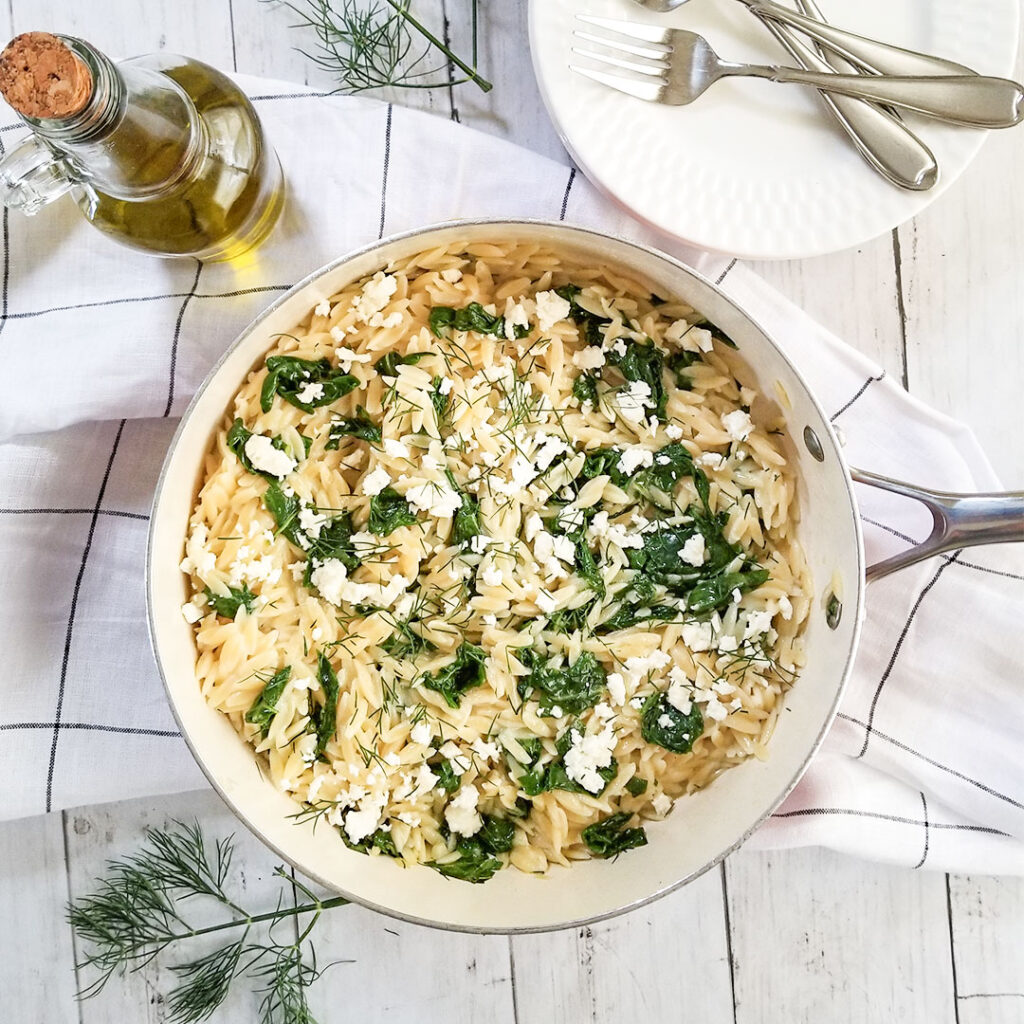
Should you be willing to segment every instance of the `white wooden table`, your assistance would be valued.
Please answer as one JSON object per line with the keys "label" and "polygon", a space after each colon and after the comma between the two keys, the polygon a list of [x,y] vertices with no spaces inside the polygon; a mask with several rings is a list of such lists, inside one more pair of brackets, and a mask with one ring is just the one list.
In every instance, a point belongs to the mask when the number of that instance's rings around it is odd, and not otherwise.
{"label": "white wooden table", "polygon": [[[647,909],[596,927],[540,936],[483,938],[435,932],[391,921],[358,908],[337,909],[318,931],[321,962],[344,959],[314,989],[319,1021],[410,1021],[416,1024],[571,1024],[697,1020],[743,1024],[850,1021],[991,1024],[1024,1023],[1024,880],[904,871],[857,862],[825,850],[768,854],[741,851],[690,886]],[[1018,269],[1024,249],[1024,130],[993,137],[969,171],[934,207],[911,223],[858,249],[815,260],[757,265],[757,270],[836,333],[878,361],[920,398],[972,424],[1009,485],[1024,489],[1024,439],[1020,427],[1019,385],[1024,376],[1024,295]],[[133,849],[143,826],[196,817],[211,834],[236,833],[248,900],[269,904],[275,859],[245,833],[212,794],[201,793],[88,808],[0,826],[0,1020],[14,1024],[139,1024],[164,1020],[161,996],[173,982],[155,968],[113,983],[95,1000],[76,1003],[75,949],[62,913],[65,901],[86,892],[106,860]],[[84,36],[114,56],[169,49],[244,72],[332,87],[331,80],[290,47],[299,43],[285,10],[250,0],[10,0],[0,8],[0,34],[46,27]],[[393,97],[507,138],[558,159],[566,158],[534,87],[526,36],[526,0],[483,0],[482,63],[497,87],[488,96],[467,87]],[[458,42],[466,40],[463,0],[419,0],[417,7]],[[226,1022],[255,1021],[255,1001],[240,995],[214,1018]]]}

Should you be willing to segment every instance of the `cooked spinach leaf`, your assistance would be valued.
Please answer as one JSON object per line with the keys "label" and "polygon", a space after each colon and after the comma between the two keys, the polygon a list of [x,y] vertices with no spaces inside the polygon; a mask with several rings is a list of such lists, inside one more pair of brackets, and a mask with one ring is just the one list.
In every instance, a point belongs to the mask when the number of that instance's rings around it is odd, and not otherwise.
{"label": "cooked spinach leaf", "polygon": [[689,612],[698,613],[709,612],[727,606],[731,602],[734,589],[742,593],[758,588],[769,579],[769,571],[761,569],[757,569],[749,571],[725,574],[699,582],[689,593],[687,600]]}
{"label": "cooked spinach leaf", "polygon": [[382,438],[381,428],[370,418],[363,406],[359,404],[356,417],[335,420],[329,426],[329,433],[328,440],[324,446],[326,450],[334,450],[338,449],[342,436],[352,436],[371,442],[380,442]]}
{"label": "cooked spinach leaf", "polygon": [[481,533],[480,514],[480,507],[478,499],[460,489],[454,476],[450,470],[446,470],[446,475],[452,490],[460,495],[461,503],[459,509],[455,512],[451,537],[451,544],[463,544]]}
{"label": "cooked spinach leaf", "polygon": [[323,754],[327,744],[336,733],[337,707],[339,692],[339,684],[337,676],[326,654],[321,651],[318,655],[318,678],[325,702],[309,715],[316,730],[317,740],[315,752],[318,757]]}
{"label": "cooked spinach leaf", "polygon": [[301,506],[299,499],[294,494],[286,495],[277,480],[272,480],[263,496],[263,504],[273,517],[276,525],[276,532],[284,536],[296,546],[301,547],[299,540],[300,532],[298,518]]}
{"label": "cooked spinach leaf", "polygon": [[642,795],[648,789],[648,781],[637,776],[633,776],[626,784],[627,791],[634,797]]}
{"label": "cooked spinach leaf", "polygon": [[[538,764],[542,753],[542,746],[540,741],[521,740],[517,741],[531,759],[529,764],[523,766],[526,770],[518,779],[519,788],[530,797],[536,796],[543,792],[557,790],[594,795],[569,777],[564,764],[564,758],[572,743],[572,734],[574,726],[570,724],[559,737],[556,746],[559,758],[542,767]],[[613,758],[608,766],[598,769],[597,773],[604,781],[604,788],[614,779],[618,771],[617,761]]]}
{"label": "cooked spinach leaf", "polygon": [[677,387],[681,390],[692,390],[692,377],[685,371],[696,363],[703,361],[697,353],[682,350],[674,353],[667,359],[667,366],[675,378]]}
{"label": "cooked spinach leaf", "polygon": [[647,838],[644,828],[629,828],[625,827],[632,816],[629,812],[621,812],[610,816],[585,828],[582,832],[582,837],[586,845],[595,856],[603,858],[613,857],[627,850],[647,845]]}
{"label": "cooked spinach leaf", "polygon": [[422,352],[408,354],[403,356],[392,350],[374,363],[374,368],[377,373],[383,376],[393,377],[397,375],[397,366],[405,364],[415,364],[430,353]]}
{"label": "cooked spinach leaf", "polygon": [[247,612],[253,612],[256,595],[250,591],[247,584],[243,584],[240,588],[230,588],[227,595],[216,595],[208,586],[205,591],[206,596],[210,605],[219,616],[234,620],[240,607],[244,606]]}
{"label": "cooked spinach leaf", "polygon": [[672,705],[664,692],[656,692],[646,699],[641,712],[641,733],[644,740],[661,746],[675,753],[686,753],[690,751],[694,742],[702,734],[704,727],[703,717],[696,703],[692,704],[690,713],[684,714]]}
{"label": "cooked spinach leaf", "polygon": [[619,468],[622,455],[620,450],[612,448],[599,448],[587,453],[580,476],[588,480],[599,476],[608,475],[612,483],[620,487],[624,485],[629,478]]}
{"label": "cooked spinach leaf", "polygon": [[444,876],[473,883],[482,883],[491,878],[502,865],[502,861],[491,855],[481,841],[475,837],[459,839],[456,849],[460,855],[458,859],[447,863],[427,862],[427,866],[432,867]]}
{"label": "cooked spinach leaf", "polygon": [[453,764],[447,758],[436,765],[431,765],[431,769],[438,778],[438,785],[447,792],[453,792],[459,787],[460,781],[460,775],[456,773]]}
{"label": "cooked spinach leaf", "polygon": [[586,373],[581,373],[574,380],[572,391],[573,396],[581,402],[589,401],[592,405],[596,405],[598,400],[597,379],[594,374]]}
{"label": "cooked spinach leaf", "polygon": [[605,686],[605,673],[594,654],[584,650],[570,666],[555,665],[550,662],[537,665],[518,684],[519,695],[525,698],[535,691],[539,691],[538,700],[543,710],[549,711],[555,706],[559,707],[567,714],[579,714],[598,703]]}
{"label": "cooked spinach leaf", "polygon": [[312,540],[308,553],[309,561],[307,568],[307,578],[314,561],[321,562],[330,559],[338,559],[351,571],[359,566],[360,560],[356,555],[351,540],[353,530],[350,512],[344,512],[323,524],[317,537]]}
{"label": "cooked spinach leaf", "polygon": [[[466,332],[470,331],[505,338],[506,334],[506,324],[503,316],[489,314],[479,302],[473,302],[465,307],[458,309],[442,306],[433,307],[429,315],[429,323],[432,333],[439,338],[445,337],[449,329]],[[528,336],[530,327],[517,324],[514,329],[514,338],[519,339]]]}
{"label": "cooked spinach leaf", "polygon": [[[332,366],[328,359],[310,360],[289,356],[269,356],[266,361],[267,374],[261,389],[260,405],[263,412],[270,412],[275,394],[303,411],[310,413],[316,408],[330,405],[360,386],[359,379]],[[310,384],[320,384],[319,396],[305,400],[298,398],[299,394]]]}
{"label": "cooked spinach leaf", "polygon": [[467,642],[460,645],[452,662],[433,673],[426,673],[421,680],[422,686],[441,693],[451,708],[458,708],[463,693],[470,689],[484,684],[486,680],[485,663],[488,654],[481,648]]}
{"label": "cooked spinach leaf", "polygon": [[515,825],[510,819],[493,816],[483,815],[483,824],[476,836],[484,847],[494,854],[508,852],[512,849],[515,832]]}
{"label": "cooked spinach leaf", "polygon": [[432,377],[432,388],[430,394],[430,401],[434,408],[438,423],[442,422],[447,414],[450,403],[450,394],[443,393],[441,388],[445,378],[438,376]]}
{"label": "cooked spinach leaf", "polygon": [[585,539],[581,537],[576,541],[574,566],[577,573],[598,597],[604,597],[606,588],[595,559]]}
{"label": "cooked spinach leaf", "polygon": [[548,621],[547,629],[557,634],[568,634],[581,631],[585,628],[587,619],[593,607],[594,598],[584,604],[571,609],[561,609],[552,614]]}
{"label": "cooked spinach leaf", "polygon": [[617,367],[628,381],[646,383],[650,389],[652,407],[655,415],[659,420],[664,418],[668,397],[663,380],[664,354],[649,338],[647,344],[631,340],[625,342],[625,354],[619,354],[614,347],[607,351],[606,356],[609,364]]}
{"label": "cooked spinach leaf", "polygon": [[602,345],[605,339],[601,328],[612,322],[612,318],[600,316],[590,312],[580,305],[577,298],[581,292],[581,288],[573,284],[569,284],[555,289],[555,293],[570,303],[570,312],[569,316],[583,332],[584,339],[588,345]]}
{"label": "cooked spinach leaf", "polygon": [[661,605],[649,606],[622,604],[614,615],[605,620],[597,626],[595,632],[602,634],[613,632],[646,622],[663,622],[677,620],[680,616],[680,612],[676,607],[668,605]]}
{"label": "cooked spinach leaf", "polygon": [[356,843],[351,840],[343,827],[339,827],[339,832],[343,841],[348,848],[361,853],[368,854],[371,848],[377,847],[383,854],[392,857],[398,857],[399,853],[390,832],[379,828],[370,836],[360,842]]}
{"label": "cooked spinach leaf", "polygon": [[287,685],[291,672],[291,666],[285,666],[269,679],[260,695],[252,705],[244,717],[246,721],[259,727],[262,734],[266,736],[277,709],[276,705]]}
{"label": "cooked spinach leaf", "polygon": [[418,521],[405,499],[391,487],[387,487],[371,498],[368,525],[369,532],[385,537],[400,527],[413,525]]}
{"label": "cooked spinach leaf", "polygon": [[678,443],[671,443],[655,452],[652,465],[637,472],[629,481],[630,488],[645,496],[650,497],[652,491],[660,492],[670,498],[678,481],[685,476],[692,476],[703,505],[707,508],[709,497],[708,481],[702,470],[695,466],[691,455],[685,447]]}
{"label": "cooked spinach leaf", "polygon": [[409,621],[395,621],[394,626],[394,632],[378,646],[389,655],[396,658],[410,658],[427,651],[432,651],[436,649],[434,644],[413,630]]}

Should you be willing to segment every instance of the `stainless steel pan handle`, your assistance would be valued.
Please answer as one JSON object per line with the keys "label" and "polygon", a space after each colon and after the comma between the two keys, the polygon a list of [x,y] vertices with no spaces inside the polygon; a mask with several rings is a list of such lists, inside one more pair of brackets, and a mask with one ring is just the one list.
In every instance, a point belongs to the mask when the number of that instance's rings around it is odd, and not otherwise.
{"label": "stainless steel pan handle", "polygon": [[931,511],[933,522],[932,532],[923,542],[903,552],[867,568],[865,577],[869,582],[883,577],[893,572],[944,552],[970,546],[1024,541],[1024,492],[1009,492],[962,494],[929,490],[851,467],[850,473],[854,481],[872,486],[917,500]]}

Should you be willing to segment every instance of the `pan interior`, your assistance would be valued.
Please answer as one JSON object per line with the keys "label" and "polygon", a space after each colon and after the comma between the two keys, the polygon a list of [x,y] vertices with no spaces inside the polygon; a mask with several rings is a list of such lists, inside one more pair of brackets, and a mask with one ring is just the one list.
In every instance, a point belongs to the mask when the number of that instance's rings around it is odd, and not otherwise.
{"label": "pan interior", "polygon": [[[792,789],[831,721],[856,643],[860,617],[862,549],[849,481],[832,429],[798,373],[758,326],[709,282],[666,256],[630,243],[560,224],[492,222],[446,225],[395,238],[333,263],[293,288],[242,334],[215,368],[186,413],[167,458],[157,492],[151,526],[147,586],[151,637],[172,708],[197,761],[212,783],[247,826],[301,872],[363,904],[397,917],[443,927],[482,931],[542,930],[569,926],[616,914],[661,895],[706,870],[746,837]],[[788,427],[788,451],[797,468],[802,541],[813,577],[816,601],[806,634],[807,666],[789,695],[765,761],[750,760],[724,774],[704,791],[679,800],[667,820],[648,824],[649,845],[610,862],[591,860],[540,878],[505,869],[481,887],[452,881],[424,868],[403,870],[388,858],[363,856],[348,850],[333,829],[290,821],[297,806],[256,771],[252,752],[224,716],[206,704],[195,681],[193,631],[180,614],[187,581],[178,568],[204,453],[239,385],[273,342],[272,335],[292,328],[316,301],[395,258],[458,241],[537,241],[576,260],[618,265],[659,292],[685,299],[736,341],[739,378],[782,407]],[[826,623],[827,596],[834,590],[845,609],[835,629]],[[823,460],[814,458],[803,440],[806,427],[816,435]]]}

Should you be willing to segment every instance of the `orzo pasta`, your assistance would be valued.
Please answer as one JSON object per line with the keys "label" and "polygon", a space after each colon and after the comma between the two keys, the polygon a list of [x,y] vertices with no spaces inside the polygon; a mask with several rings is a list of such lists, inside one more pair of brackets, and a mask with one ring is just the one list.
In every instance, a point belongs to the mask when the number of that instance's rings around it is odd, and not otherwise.
{"label": "orzo pasta", "polygon": [[778,442],[782,424],[750,421],[754,393],[735,379],[725,354],[730,341],[691,309],[607,268],[586,267],[536,245],[458,245],[420,253],[324,298],[248,377],[208,455],[182,564],[194,593],[182,612],[195,624],[198,679],[207,700],[231,719],[273,782],[357,850],[433,866],[448,876],[481,882],[507,863],[530,873],[591,856],[608,856],[647,842],[642,821],[667,815],[673,802],[749,756],[763,756],[786,690],[802,664],[802,636],[811,590],[797,532],[794,481]]}

